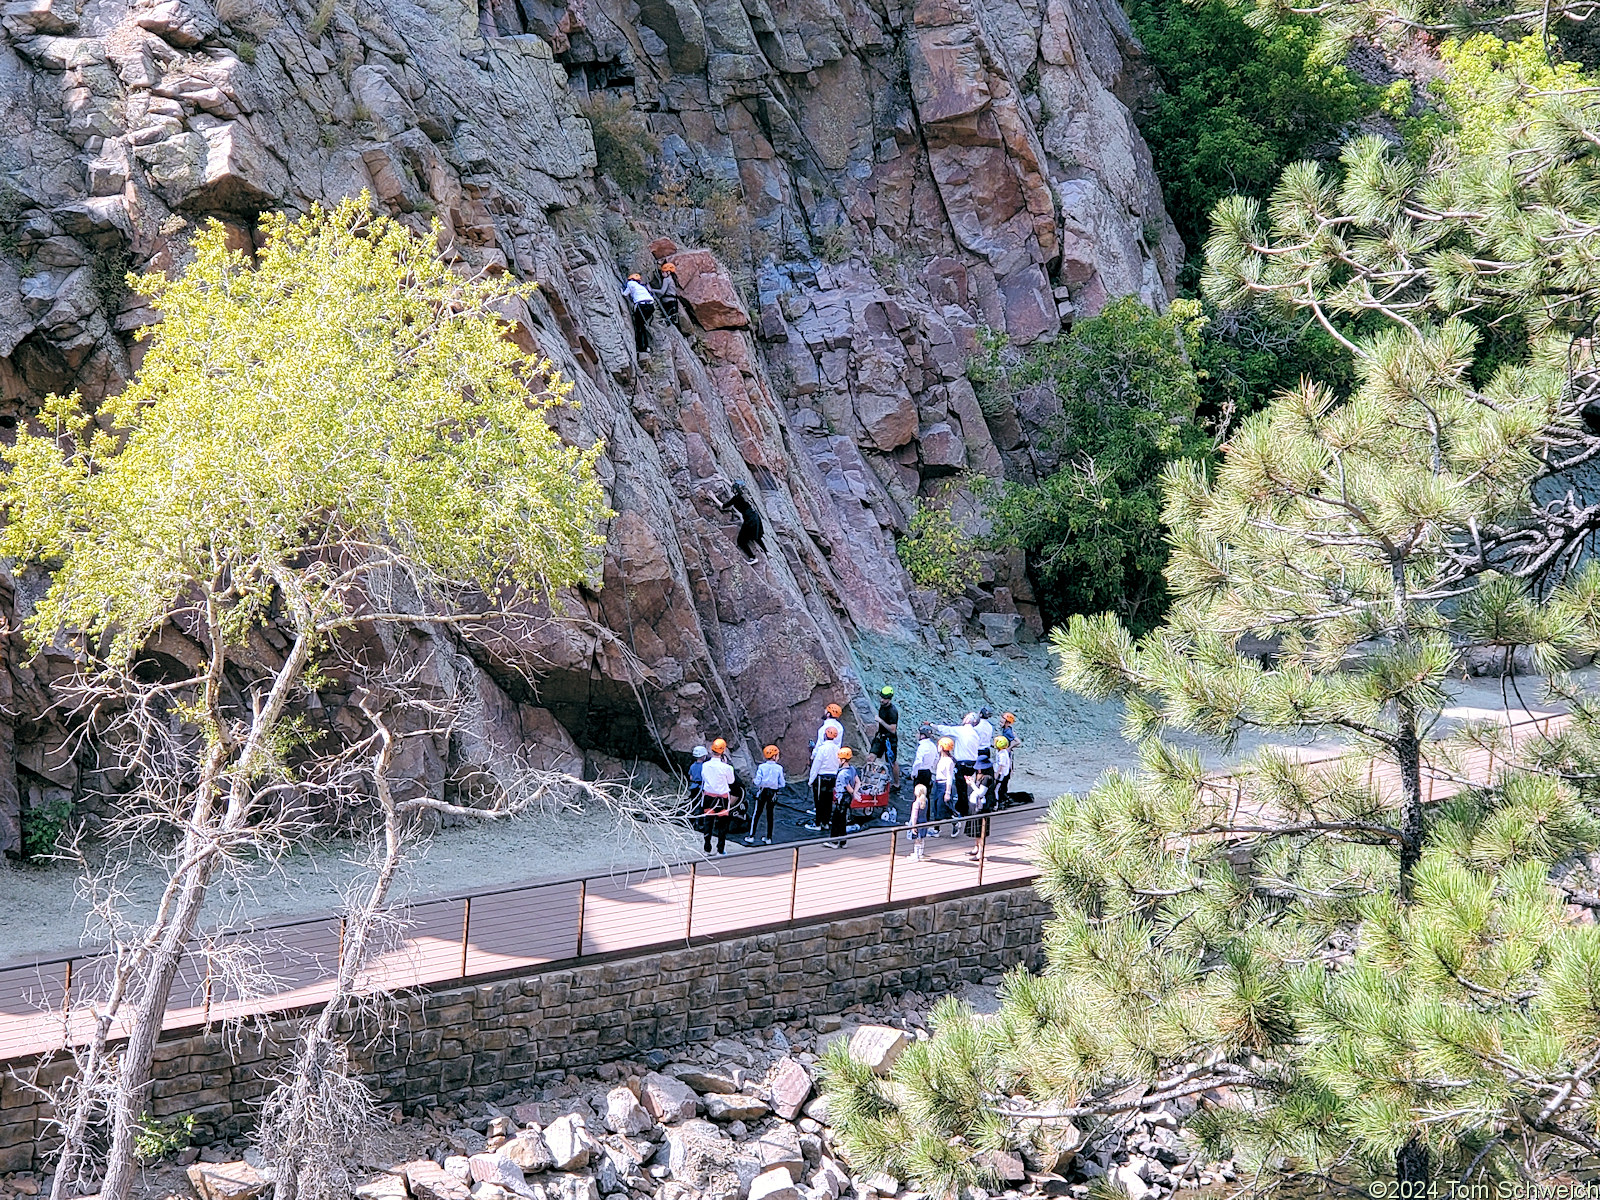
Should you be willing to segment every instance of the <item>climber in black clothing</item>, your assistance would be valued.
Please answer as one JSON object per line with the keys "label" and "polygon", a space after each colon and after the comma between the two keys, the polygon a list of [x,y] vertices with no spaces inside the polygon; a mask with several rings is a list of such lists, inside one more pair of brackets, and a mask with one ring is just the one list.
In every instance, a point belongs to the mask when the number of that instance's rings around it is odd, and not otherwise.
{"label": "climber in black clothing", "polygon": [[749,497],[744,482],[734,482],[732,495],[720,506],[725,510],[732,510],[738,512],[742,522],[737,538],[738,547],[752,563],[758,560],[750,547],[759,546],[763,552],[767,551],[764,541],[764,528],[761,515]]}

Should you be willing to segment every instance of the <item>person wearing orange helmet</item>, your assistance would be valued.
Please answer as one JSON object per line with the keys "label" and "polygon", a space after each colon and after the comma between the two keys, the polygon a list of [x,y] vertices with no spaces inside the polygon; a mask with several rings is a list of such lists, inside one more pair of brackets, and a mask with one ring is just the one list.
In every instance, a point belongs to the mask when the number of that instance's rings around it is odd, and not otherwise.
{"label": "person wearing orange helmet", "polygon": [[674,262],[668,261],[660,267],[660,285],[657,290],[663,315],[673,325],[679,325],[680,292],[679,294],[676,268]]}
{"label": "person wearing orange helmet", "polygon": [[756,844],[759,820],[765,815],[766,833],[760,843],[764,845],[771,844],[773,837],[773,828],[776,796],[786,785],[785,773],[779,758],[779,749],[775,744],[764,747],[764,761],[757,769],[754,777],[755,799],[751,809],[749,831],[744,840],[747,844]]}
{"label": "person wearing orange helmet", "polygon": [[831,702],[826,705],[824,717],[812,742],[812,748],[825,739],[825,730],[829,723],[842,726],[843,710],[841,704]]}
{"label": "person wearing orange helmet", "polygon": [[842,848],[845,844],[846,823],[850,814],[852,801],[857,797],[860,787],[860,776],[853,762],[853,750],[848,747],[841,747],[838,752],[840,768],[836,777],[835,793],[831,815],[830,830],[834,846]]}
{"label": "person wearing orange helmet", "polygon": [[814,820],[803,827],[810,831],[821,832],[831,827],[836,781],[840,768],[840,750],[842,746],[842,727],[837,721],[830,719],[823,724],[822,737],[813,750],[809,779],[812,787],[815,809]]}
{"label": "person wearing orange helmet", "polygon": [[717,839],[717,854],[725,857],[727,837],[733,806],[733,790],[736,780],[735,771],[726,759],[727,745],[724,739],[718,738],[711,743],[711,755],[702,769],[702,827],[704,838],[704,853],[711,854],[713,836]]}
{"label": "person wearing orange helmet", "polygon": [[640,354],[649,353],[649,340],[648,323],[656,308],[655,298],[638,273],[629,274],[623,286],[623,293],[631,309],[637,349]]}

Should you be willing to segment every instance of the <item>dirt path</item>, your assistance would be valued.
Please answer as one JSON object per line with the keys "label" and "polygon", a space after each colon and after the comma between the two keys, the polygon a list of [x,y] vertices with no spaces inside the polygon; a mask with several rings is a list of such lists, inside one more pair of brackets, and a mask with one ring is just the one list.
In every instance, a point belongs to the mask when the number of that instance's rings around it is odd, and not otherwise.
{"label": "dirt path", "polygon": [[[940,654],[897,643],[865,642],[858,647],[858,670],[869,695],[887,681],[895,686],[904,726],[913,732],[920,721],[954,722],[980,704],[1018,713],[1023,740],[1014,785],[1046,800],[1063,792],[1087,790],[1107,768],[1130,765],[1135,755],[1120,734],[1120,706],[1091,703],[1056,688],[1047,654],[1039,645],[992,658],[971,654]],[[630,831],[605,811],[591,811],[442,829],[408,866],[396,891],[413,900],[487,888],[627,870],[660,861],[683,861],[698,854],[698,834],[676,828]],[[286,920],[338,910],[345,889],[366,874],[361,847],[351,842],[333,842],[291,855],[238,884],[217,889],[208,911],[209,919],[230,924]],[[87,906],[79,895],[79,874],[66,866],[0,865],[0,963],[69,954],[83,944]],[[1447,713],[1447,722],[1504,715],[1498,680],[1469,680],[1456,686],[1457,702]],[[153,904],[160,882],[154,871],[123,880],[129,911],[145,911]],[[1292,742],[1310,752],[1336,750],[1333,738]],[[1208,765],[1223,767],[1230,759],[1201,743],[1196,744]],[[1236,758],[1255,750],[1263,739],[1243,739]],[[1534,702],[1536,714],[1561,710]]]}

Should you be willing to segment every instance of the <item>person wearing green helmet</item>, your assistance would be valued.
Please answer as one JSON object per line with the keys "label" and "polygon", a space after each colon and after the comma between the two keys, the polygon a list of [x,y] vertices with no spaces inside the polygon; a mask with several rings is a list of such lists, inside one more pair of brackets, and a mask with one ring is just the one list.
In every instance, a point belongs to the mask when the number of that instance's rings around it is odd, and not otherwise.
{"label": "person wearing green helmet", "polygon": [[995,736],[992,760],[994,779],[993,802],[991,807],[998,810],[1006,807],[1009,801],[1009,783],[1012,770],[1011,741],[1003,734]]}
{"label": "person wearing green helmet", "polygon": [[891,774],[891,788],[897,791],[900,785],[900,770],[898,756],[898,733],[899,711],[894,702],[894,689],[886,684],[881,688],[876,730],[870,750],[889,766]]}

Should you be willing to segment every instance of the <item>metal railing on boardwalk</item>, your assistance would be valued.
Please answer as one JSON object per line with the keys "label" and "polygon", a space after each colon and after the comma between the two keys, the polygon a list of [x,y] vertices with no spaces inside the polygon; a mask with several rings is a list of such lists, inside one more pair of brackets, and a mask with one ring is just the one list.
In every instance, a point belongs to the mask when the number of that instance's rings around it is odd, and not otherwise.
{"label": "metal railing on boardwalk", "polygon": [[[924,860],[911,859],[911,840],[904,828],[872,829],[851,835],[841,849],[822,839],[755,849],[739,846],[729,855],[662,868],[621,872],[416,902],[400,945],[374,962],[362,984],[371,991],[451,984],[672,945],[795,921],[807,921],[1031,880],[1035,874],[1030,845],[1049,805],[1038,803],[992,813],[983,839],[926,838]],[[256,977],[273,981],[271,994],[243,996],[206,966],[215,956],[193,953],[181,968],[162,1027],[169,1030],[200,1026],[214,1020],[312,1007],[327,999],[340,948],[341,921],[322,916],[228,936],[224,945],[254,961]],[[92,993],[104,961],[88,954],[0,967],[0,1063],[84,1041],[89,1026],[73,1000]],[[1443,800],[1466,783],[1490,780],[1497,764],[1491,751],[1466,753],[1456,772],[1430,765],[1424,774],[1428,801]],[[1567,719],[1552,715],[1510,725],[1511,741],[1550,733]],[[1395,768],[1373,766],[1367,782],[1389,795],[1399,790]],[[1221,775],[1210,785],[1245,802],[1245,792],[1234,776]]]}
{"label": "metal railing on boardwalk", "polygon": [[[682,946],[698,939],[1024,882],[1032,878],[1031,840],[1048,806],[1038,802],[990,814],[984,838],[927,838],[923,860],[914,860],[906,828],[871,829],[848,836],[842,849],[823,839],[753,849],[730,842],[730,854],[666,867],[598,875],[416,902],[399,945],[372,964],[362,983],[367,990],[402,989],[456,983],[636,951]],[[244,996],[208,966],[217,956],[194,953],[181,966],[162,1028],[172,1030],[200,1026],[219,1019],[300,1009],[321,1004],[330,993],[341,940],[341,919],[321,916],[228,935],[219,948],[251,964],[251,976],[274,983],[270,994]],[[104,961],[87,955],[13,964],[0,969],[0,1062],[42,1053],[85,1040],[89,1025],[74,1001],[91,994]]]}

